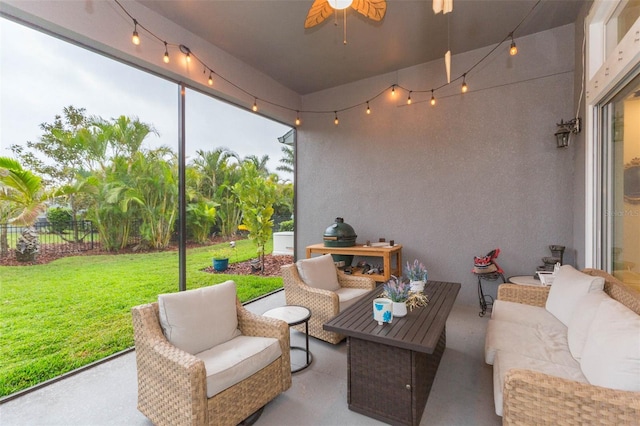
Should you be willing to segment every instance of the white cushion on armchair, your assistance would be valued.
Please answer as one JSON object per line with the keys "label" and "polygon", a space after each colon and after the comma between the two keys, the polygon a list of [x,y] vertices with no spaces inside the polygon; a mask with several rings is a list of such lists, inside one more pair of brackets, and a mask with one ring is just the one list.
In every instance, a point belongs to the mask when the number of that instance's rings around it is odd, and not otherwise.
{"label": "white cushion on armchair", "polygon": [[306,284],[311,287],[332,291],[335,291],[341,288],[337,276],[337,270],[330,254],[326,254],[318,257],[306,259],[302,259],[296,262],[296,266],[301,279]]}
{"label": "white cushion on armchair", "polygon": [[230,340],[239,335],[236,307],[236,287],[234,281],[227,281],[223,283],[203,288],[174,293],[159,295],[158,300],[160,323],[167,340],[175,346],[193,355]]}

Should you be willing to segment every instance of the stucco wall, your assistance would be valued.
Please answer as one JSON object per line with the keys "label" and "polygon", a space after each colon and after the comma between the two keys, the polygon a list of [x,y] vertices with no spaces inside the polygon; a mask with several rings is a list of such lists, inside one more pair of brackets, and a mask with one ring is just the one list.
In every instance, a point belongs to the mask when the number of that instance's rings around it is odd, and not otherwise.
{"label": "stucco wall", "polygon": [[[307,115],[298,131],[297,152],[297,195],[296,232],[298,257],[304,257],[304,246],[321,241],[324,229],[339,215],[356,230],[359,242],[386,237],[404,246],[404,260],[420,259],[426,263],[431,279],[462,282],[458,303],[477,304],[476,279],[470,272],[474,255],[483,255],[497,247],[502,251],[498,260],[506,275],[533,274],[542,257],[550,255],[548,244],[561,244],[573,253],[573,213],[574,149],[556,149],[553,133],[560,118],[569,119],[573,114],[574,25],[570,25],[516,40],[520,52],[515,58],[507,55],[508,43],[466,77],[471,91],[461,96],[459,82],[436,94],[439,103],[433,108],[429,103],[430,93],[412,96],[414,104],[406,106],[407,93],[400,93],[393,101],[388,92],[371,103],[372,115],[365,115],[365,106],[339,114],[340,124],[335,127],[332,114]],[[337,109],[365,101],[386,87],[397,84],[416,90],[438,87],[445,79],[443,61],[440,60],[303,97],[303,109]],[[452,78],[461,75],[487,53],[491,47],[453,56]],[[495,296],[497,286],[489,282],[484,290]],[[572,255],[565,259],[573,264]]]}

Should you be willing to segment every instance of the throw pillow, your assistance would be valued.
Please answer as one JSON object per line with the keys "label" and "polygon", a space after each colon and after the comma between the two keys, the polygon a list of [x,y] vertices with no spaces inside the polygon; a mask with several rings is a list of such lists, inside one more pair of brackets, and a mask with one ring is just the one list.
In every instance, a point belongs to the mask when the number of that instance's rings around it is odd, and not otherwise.
{"label": "throw pillow", "polygon": [[545,308],[567,327],[577,304],[583,296],[592,291],[604,290],[604,279],[601,277],[595,277],[576,270],[570,265],[562,265],[559,270],[550,289]]}
{"label": "throw pillow", "polygon": [[599,306],[602,301],[611,298],[603,291],[594,291],[583,296],[577,304],[568,326],[567,335],[569,349],[573,357],[577,359],[581,358],[582,352],[588,336],[588,332],[597,312]]}
{"label": "throw pillow", "polygon": [[300,260],[296,262],[299,275],[306,284],[312,287],[331,291],[335,291],[341,288],[337,276],[337,270],[330,254],[326,254],[318,257]]}
{"label": "throw pillow", "polygon": [[177,347],[191,354],[195,354],[211,348],[227,341],[239,335],[236,307],[236,286],[234,281],[226,281],[226,282],[208,287],[175,293],[159,295],[158,299],[160,324],[167,340]]}
{"label": "throw pillow", "polygon": [[629,391],[640,391],[640,316],[635,313],[614,299],[609,299],[601,302],[589,331],[580,362],[583,373],[590,383],[598,386]]}

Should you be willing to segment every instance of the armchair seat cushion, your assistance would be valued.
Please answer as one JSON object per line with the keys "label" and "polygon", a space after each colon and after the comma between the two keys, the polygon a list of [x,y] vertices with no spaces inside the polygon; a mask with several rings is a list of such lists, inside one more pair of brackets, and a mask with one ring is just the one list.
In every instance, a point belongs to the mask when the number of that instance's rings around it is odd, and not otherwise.
{"label": "armchair seat cushion", "polygon": [[348,307],[355,303],[362,296],[370,291],[369,289],[355,288],[344,287],[334,291],[338,295],[339,303],[339,308],[341,312]]}
{"label": "armchair seat cushion", "polygon": [[194,355],[204,361],[206,373],[207,397],[209,398],[251,376],[280,357],[282,352],[278,339],[274,338],[247,336],[241,335],[226,342]]}

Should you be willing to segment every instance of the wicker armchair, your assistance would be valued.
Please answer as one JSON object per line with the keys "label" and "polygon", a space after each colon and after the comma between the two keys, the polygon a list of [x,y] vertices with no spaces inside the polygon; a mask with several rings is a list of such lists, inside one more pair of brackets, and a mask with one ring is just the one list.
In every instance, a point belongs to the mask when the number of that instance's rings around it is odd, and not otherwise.
{"label": "wicker armchair", "polygon": [[[640,393],[606,388],[574,381],[524,369],[511,369],[505,374],[503,400],[503,425],[549,424],[637,425],[640,418]],[[549,291],[549,287],[539,287],[510,284],[501,284],[498,290],[498,299],[544,307]],[[603,271],[594,269],[587,269],[582,272],[592,275],[605,277],[605,292],[612,298],[623,304],[640,316],[640,293],[630,289],[611,275]]]}
{"label": "wicker armchair", "polygon": [[[344,339],[344,335],[324,330],[323,325],[338,314],[340,310],[339,296],[330,290],[321,289],[308,286],[301,278],[295,264],[289,264],[281,267],[285,293],[286,303],[290,305],[298,305],[306,307],[311,310],[311,317],[309,321],[309,335],[336,345]],[[351,276],[336,272],[340,286],[344,288],[357,288],[371,290],[375,288],[376,282],[372,278]],[[304,326],[293,326],[298,330],[304,332]]]}
{"label": "wicker armchair", "polygon": [[289,347],[289,329],[285,322],[250,313],[236,300],[238,327],[245,336],[260,336],[278,338],[282,355],[266,367],[244,380],[207,399],[206,371],[204,361],[174,346],[165,338],[160,324],[158,303],[136,306],[132,310],[138,379],[138,409],[157,425],[236,425],[291,386]]}

